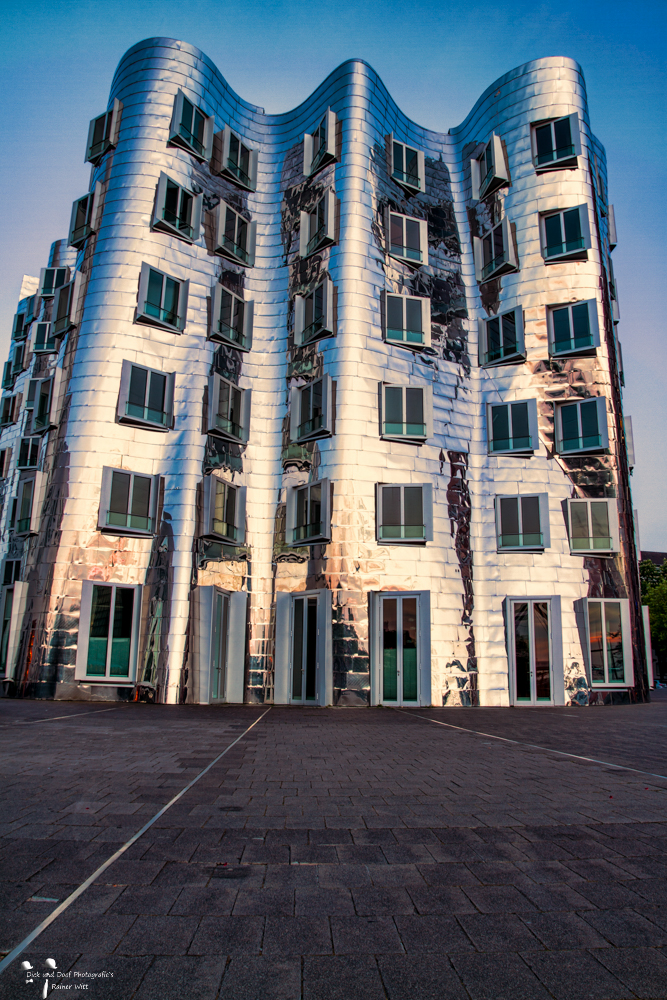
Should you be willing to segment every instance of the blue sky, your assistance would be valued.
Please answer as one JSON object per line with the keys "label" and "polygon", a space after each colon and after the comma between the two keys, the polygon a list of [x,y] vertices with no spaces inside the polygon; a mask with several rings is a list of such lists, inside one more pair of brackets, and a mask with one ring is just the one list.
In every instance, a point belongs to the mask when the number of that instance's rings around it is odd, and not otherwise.
{"label": "blue sky", "polygon": [[529,59],[565,54],[581,62],[586,78],[592,127],[607,149],[610,199],[615,205],[619,244],[613,255],[621,308],[620,334],[626,372],[625,411],[633,417],[637,462],[632,481],[643,549],[667,550],[667,341],[660,289],[666,286],[667,233],[666,42],[667,4],[608,0],[494,3],[439,0],[338,0],[337,4],[313,0],[234,2],[203,0],[69,0],[15,4],[1,0],[0,125],[2,212],[0,311],[0,357],[6,357],[13,314],[23,273],[39,274],[52,240],[67,234],[72,200],[86,191],[90,173],[83,160],[88,121],[105,107],[114,69],[125,50],[142,38],[161,35],[182,39],[203,49],[239,94],[270,112],[286,111],[302,101],[340,61],[359,56],[373,65],[404,112],[420,124],[442,132],[461,122],[486,87],[505,72]]}

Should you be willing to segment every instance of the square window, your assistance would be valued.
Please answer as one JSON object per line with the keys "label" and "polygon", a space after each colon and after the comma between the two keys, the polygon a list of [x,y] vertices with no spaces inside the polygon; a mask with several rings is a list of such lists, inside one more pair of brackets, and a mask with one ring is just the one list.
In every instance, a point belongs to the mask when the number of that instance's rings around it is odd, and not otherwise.
{"label": "square window", "polygon": [[217,282],[212,286],[211,297],[211,324],[210,339],[216,341],[232,345],[242,351],[250,351],[252,347],[253,309],[253,302],[245,300]]}
{"label": "square window", "polygon": [[251,390],[240,388],[232,382],[218,374],[214,374],[209,377],[208,421],[207,432],[234,442],[247,443],[249,435],[250,407]]}
{"label": "square window", "polygon": [[108,150],[117,147],[121,116],[123,105],[119,100],[115,99],[111,108],[103,114],[90,121],[86,152],[86,161],[96,165]]}
{"label": "square window", "polygon": [[556,449],[558,454],[566,454],[605,450],[609,447],[607,422],[606,401],[604,397],[599,396],[556,405]]}
{"label": "square window", "polygon": [[479,362],[481,366],[494,366],[521,362],[525,359],[524,329],[522,307],[516,308],[487,319],[478,320],[479,340]]}
{"label": "square window", "polygon": [[329,107],[326,113],[313,133],[304,134],[303,151],[303,171],[305,176],[311,176],[323,167],[336,159],[336,134],[337,118],[335,113]]}
{"label": "square window", "polygon": [[550,356],[567,356],[584,354],[594,354],[600,343],[599,334],[597,301],[593,299],[587,301],[548,307],[547,311],[549,346]]}
{"label": "square window", "polygon": [[376,505],[377,539],[380,543],[422,544],[433,539],[432,484],[411,485],[395,484],[378,484],[376,488]]}
{"label": "square window", "polygon": [[578,157],[581,153],[580,127],[577,113],[548,121],[536,123],[531,126],[531,139],[534,165],[538,172],[558,168],[576,168],[578,164]]}
{"label": "square window", "polygon": [[16,416],[17,415],[16,396],[4,396],[2,399],[2,405],[0,411],[0,426],[6,426],[15,422]]}
{"label": "square window", "polygon": [[487,426],[489,454],[525,454],[534,452],[538,448],[539,442],[537,424],[537,405],[535,399],[497,404],[487,404]]}
{"label": "square window", "polygon": [[423,152],[398,141],[391,134],[386,137],[387,158],[389,174],[392,180],[399,184],[410,196],[425,191],[425,164]]}
{"label": "square window", "polygon": [[82,248],[89,236],[98,231],[101,214],[102,188],[101,182],[97,182],[94,189],[83,197],[76,200],[73,204],[71,217],[68,244],[78,249]]}
{"label": "square window", "polygon": [[587,206],[583,205],[546,214],[540,215],[542,254],[546,263],[558,262],[566,260],[587,260],[587,252],[591,245]]}
{"label": "square window", "polygon": [[258,153],[243,142],[240,136],[227,126],[221,132],[214,134],[212,171],[231,179],[239,186],[248,191],[255,191],[257,184]]}
{"label": "square window", "polygon": [[39,295],[43,298],[54,296],[57,290],[70,281],[70,271],[69,267],[50,267],[48,268],[42,268],[40,272],[39,291]]}
{"label": "square window", "polygon": [[203,536],[232,545],[242,545],[245,540],[245,503],[246,489],[223,480],[214,474],[210,474],[203,479]]}
{"label": "square window", "polygon": [[141,267],[137,313],[137,321],[164,328],[173,332],[183,332],[186,320],[189,285],[189,281],[182,281],[171,276],[144,262]]}
{"label": "square window", "polygon": [[433,434],[432,398],[432,386],[411,386],[381,383],[379,387],[380,393],[380,436],[385,439],[422,443]]}
{"label": "square window", "polygon": [[39,527],[39,521],[41,510],[40,497],[42,481],[42,473],[34,472],[29,475],[23,474],[24,478],[19,479],[15,517],[15,531],[17,535],[37,534]]}
{"label": "square window", "polygon": [[300,216],[300,246],[299,251],[300,257],[305,258],[319,250],[334,243],[336,239],[335,230],[337,200],[332,190],[327,190],[324,195],[320,198],[311,211],[307,212],[301,211]]}
{"label": "square window", "polygon": [[603,555],[620,551],[619,526],[617,499],[580,499],[567,499],[567,527],[571,555]]}
{"label": "square window", "polygon": [[38,322],[35,326],[32,346],[32,350],[36,353],[53,353],[57,352],[57,347],[56,340],[52,333],[52,326],[50,322]]}
{"label": "square window", "polygon": [[499,136],[493,134],[490,140],[483,146],[481,151],[471,162],[472,199],[477,201],[487,196],[501,187],[510,183],[502,142]]}
{"label": "square window", "polygon": [[80,294],[81,288],[81,274],[77,271],[69,282],[58,287],[54,293],[53,317],[52,330],[53,334],[59,336],[64,334],[77,325]]}
{"label": "square window", "polygon": [[97,682],[112,682],[124,686],[133,683],[136,671],[139,625],[141,614],[141,587],[122,584],[104,584],[85,580],[82,584],[81,608],[76,665],[76,679]]}
{"label": "square window", "polygon": [[534,495],[510,496],[496,496],[496,521],[498,550],[542,550],[550,546],[548,494],[538,494]]}
{"label": "square window", "polygon": [[384,296],[384,337],[387,342],[414,350],[418,350],[425,347],[430,347],[431,341],[431,302],[429,298],[405,295],[395,295],[385,291]]}
{"label": "square window", "polygon": [[152,226],[154,230],[163,231],[177,236],[190,243],[197,241],[200,237],[203,194],[196,195],[169,178],[165,173],[161,173],[158,182]]}
{"label": "square window", "polygon": [[625,599],[586,599],[575,601],[575,610],[589,679],[593,687],[611,686],[624,687],[632,686],[634,682],[629,600]]}
{"label": "square window", "polygon": [[101,495],[98,519],[98,530],[124,535],[152,535],[156,529],[157,508],[160,477],[104,467],[102,473]]}
{"label": "square window", "polygon": [[179,89],[175,98],[169,136],[169,142],[182,148],[194,155],[197,160],[204,161],[210,160],[212,154],[214,118],[209,116],[186,97]]}
{"label": "square window", "polygon": [[38,467],[40,448],[42,437],[27,437],[21,439],[17,467],[20,469],[29,469]]}
{"label": "square window", "polygon": [[308,294],[295,296],[294,303],[294,327],[295,343],[300,346],[321,338],[334,335],[333,306],[333,299],[334,287],[331,279],[326,278]]}
{"label": "square window", "polygon": [[256,223],[246,219],[223,201],[218,204],[217,213],[215,252],[221,256],[245,267],[254,267],[256,232]]}
{"label": "square window", "polygon": [[301,486],[288,488],[286,508],[286,543],[298,546],[323,543],[331,541],[331,483],[327,478]]}
{"label": "square window", "polygon": [[290,391],[290,441],[304,441],[331,436],[333,432],[333,402],[334,384],[329,376],[325,375],[302,386],[293,386]]}
{"label": "square window", "polygon": [[122,364],[120,388],[117,410],[117,418],[119,422],[132,424],[166,432],[173,426],[173,399],[175,375],[158,371],[124,360]]}
{"label": "square window", "polygon": [[385,216],[386,250],[391,256],[411,265],[417,267],[428,264],[428,225],[426,220],[408,216],[387,209]]}
{"label": "square window", "polygon": [[518,270],[519,266],[514,247],[514,242],[509,219],[505,217],[481,238],[473,237],[476,274],[477,279],[480,284],[504,274]]}

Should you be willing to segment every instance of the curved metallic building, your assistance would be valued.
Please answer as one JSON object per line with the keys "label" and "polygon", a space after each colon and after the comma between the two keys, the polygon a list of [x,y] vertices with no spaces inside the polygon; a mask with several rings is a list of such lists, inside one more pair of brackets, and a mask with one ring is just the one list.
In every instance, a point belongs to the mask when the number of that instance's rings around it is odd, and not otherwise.
{"label": "curved metallic building", "polygon": [[300,107],[273,116],[235,96],[207,56],[185,43],[159,38],[138,43],[123,56],[113,81],[108,109],[92,121],[85,154],[92,165],[90,188],[74,205],[69,240],[57,242],[40,279],[25,279],[3,383],[2,439],[4,580],[0,656],[6,694],[63,698],[355,705],[599,704],[648,698],[628,464],[628,424],[623,422],[617,294],[609,257],[616,240],[603,149],[591,133],[582,70],[567,58],[542,59],[520,66],[489,86],[463,124],[443,135],[423,129],[402,114],[373,70],[360,60],[343,63]]}

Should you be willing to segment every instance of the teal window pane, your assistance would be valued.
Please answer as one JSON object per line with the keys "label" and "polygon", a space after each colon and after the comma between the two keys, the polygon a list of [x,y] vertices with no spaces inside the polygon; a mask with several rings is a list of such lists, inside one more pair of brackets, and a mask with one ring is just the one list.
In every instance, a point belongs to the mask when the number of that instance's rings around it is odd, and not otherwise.
{"label": "teal window pane", "polygon": [[113,629],[110,669],[110,676],[128,677],[130,670],[130,660],[134,599],[134,591],[128,588],[117,587],[114,610]]}
{"label": "teal window pane", "polygon": [[403,598],[402,603],[403,677],[403,701],[416,701],[418,692],[417,685],[417,598]]}
{"label": "teal window pane", "polygon": [[107,656],[112,595],[113,587],[96,585],[93,589],[91,608],[91,615],[86,674],[93,676],[105,676]]}
{"label": "teal window pane", "polygon": [[383,632],[383,701],[396,701],[398,692],[397,679],[397,600],[385,598],[382,602]]}

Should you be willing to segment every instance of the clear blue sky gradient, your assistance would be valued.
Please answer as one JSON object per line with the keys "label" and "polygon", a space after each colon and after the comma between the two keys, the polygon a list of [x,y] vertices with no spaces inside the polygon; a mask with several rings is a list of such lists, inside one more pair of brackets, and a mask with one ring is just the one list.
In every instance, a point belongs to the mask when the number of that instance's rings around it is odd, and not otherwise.
{"label": "clear blue sky gradient", "polygon": [[203,0],[109,0],[1,3],[0,128],[2,215],[0,310],[0,357],[6,357],[13,314],[23,273],[36,275],[45,264],[51,240],[67,235],[72,200],[87,191],[90,168],[82,163],[89,119],[105,108],[113,72],[123,53],[136,42],[151,35],[178,38],[202,48],[240,96],[273,112],[287,111],[305,99],[330,71],[347,58],[362,57],[374,67],[403,111],[420,124],[442,132],[462,122],[487,85],[512,68],[533,58],[563,54],[580,61],[586,76],[592,127],[607,149],[610,199],[615,205],[619,244],[613,255],[621,308],[620,332],[626,373],[625,412],[633,416],[637,461],[632,483],[643,549],[667,550],[667,352],[661,291],[667,284],[666,70],[665,66],[667,5],[663,2],[605,0],[495,3],[442,0],[338,0],[337,4],[313,0],[234,2]]}

